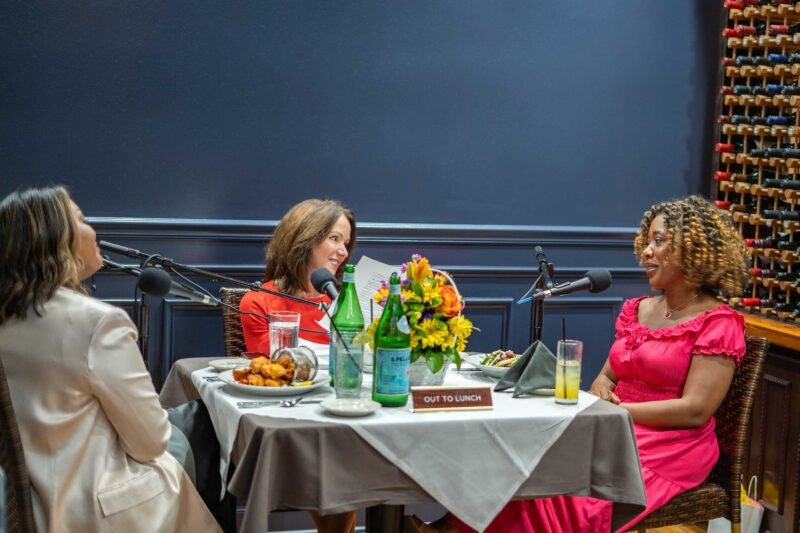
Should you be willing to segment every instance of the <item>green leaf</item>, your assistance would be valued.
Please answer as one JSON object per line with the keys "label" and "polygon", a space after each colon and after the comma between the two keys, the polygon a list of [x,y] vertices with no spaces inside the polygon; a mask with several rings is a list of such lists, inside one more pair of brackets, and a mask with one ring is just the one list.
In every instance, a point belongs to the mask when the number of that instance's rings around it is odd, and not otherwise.
{"label": "green leaf", "polygon": [[428,352],[426,355],[426,363],[431,372],[435,373],[439,372],[442,368],[444,363],[444,354],[441,352]]}

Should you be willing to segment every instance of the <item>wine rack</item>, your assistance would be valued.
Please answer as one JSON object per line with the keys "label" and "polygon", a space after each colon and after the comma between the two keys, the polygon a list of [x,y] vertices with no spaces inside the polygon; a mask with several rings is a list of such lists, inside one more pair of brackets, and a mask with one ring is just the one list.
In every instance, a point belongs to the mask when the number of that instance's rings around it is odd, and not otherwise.
{"label": "wine rack", "polygon": [[800,2],[752,0],[728,0],[723,3],[727,13],[727,23],[723,31],[724,53],[722,60],[721,109],[718,128],[719,138],[715,147],[717,162],[713,178],[717,207],[729,210],[745,242],[750,263],[752,279],[742,298],[730,298],[729,304],[740,309],[800,325]]}

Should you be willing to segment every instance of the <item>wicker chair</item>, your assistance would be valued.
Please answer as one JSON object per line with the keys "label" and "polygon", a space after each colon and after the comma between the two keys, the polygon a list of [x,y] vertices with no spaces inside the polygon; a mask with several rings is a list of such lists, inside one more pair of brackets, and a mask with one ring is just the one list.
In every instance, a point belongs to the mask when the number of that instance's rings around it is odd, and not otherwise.
{"label": "wicker chair", "polygon": [[13,533],[17,532],[26,533],[35,531],[35,524],[32,510],[30,482],[16,420],[13,410],[8,386],[4,369],[0,362],[0,464],[7,475],[6,496],[6,531]]}
{"label": "wicker chair", "polygon": [[731,522],[734,533],[740,531],[740,486],[749,438],[751,416],[755,393],[762,379],[768,341],[762,337],[747,337],[746,353],[736,370],[733,382],[725,399],[716,414],[716,432],[720,449],[720,458],[706,481],[698,487],[677,496],[635,525],[638,530],[684,524],[693,524],[721,517],[727,518]]}
{"label": "wicker chair", "polygon": [[[223,333],[225,352],[225,356],[238,357],[243,353],[247,351],[244,339],[242,326],[239,313],[228,307],[223,307]],[[245,288],[228,288],[222,287],[219,292],[221,301],[238,309],[242,298],[250,290]]]}

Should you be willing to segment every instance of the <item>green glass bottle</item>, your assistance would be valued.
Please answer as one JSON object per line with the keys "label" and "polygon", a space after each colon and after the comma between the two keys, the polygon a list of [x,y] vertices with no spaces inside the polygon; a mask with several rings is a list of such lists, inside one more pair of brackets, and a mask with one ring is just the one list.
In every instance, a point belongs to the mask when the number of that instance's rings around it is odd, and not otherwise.
{"label": "green glass bottle", "polygon": [[[347,383],[340,383],[336,389],[337,397],[359,397],[362,377],[361,369],[363,362],[363,346],[352,346],[352,341],[356,334],[364,330],[365,323],[358,299],[355,287],[355,269],[353,265],[347,264],[344,271],[342,288],[336,304],[336,309],[332,321],[341,336],[341,339],[332,325],[329,355],[329,370],[331,381],[331,386],[335,386],[337,368],[344,368],[344,373],[347,378]],[[352,357],[347,356],[343,341],[346,345]]]}
{"label": "green glass bottle", "polygon": [[410,342],[409,327],[407,319],[403,312],[400,294],[400,281],[396,273],[392,273],[390,281],[389,295],[383,312],[376,328],[374,339],[375,346],[372,399],[387,407],[400,407],[406,405],[409,393],[410,351]]}

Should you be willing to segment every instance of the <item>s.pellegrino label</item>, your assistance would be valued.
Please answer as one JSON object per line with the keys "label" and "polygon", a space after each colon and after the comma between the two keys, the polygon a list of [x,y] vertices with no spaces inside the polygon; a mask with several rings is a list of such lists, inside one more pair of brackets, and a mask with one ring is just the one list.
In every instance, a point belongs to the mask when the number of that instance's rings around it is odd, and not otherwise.
{"label": "s.pellegrino label", "polygon": [[410,348],[393,349],[387,348],[377,348],[375,356],[376,358],[376,370],[374,375],[375,385],[375,393],[380,396],[388,395],[386,396],[407,395],[409,390]]}

